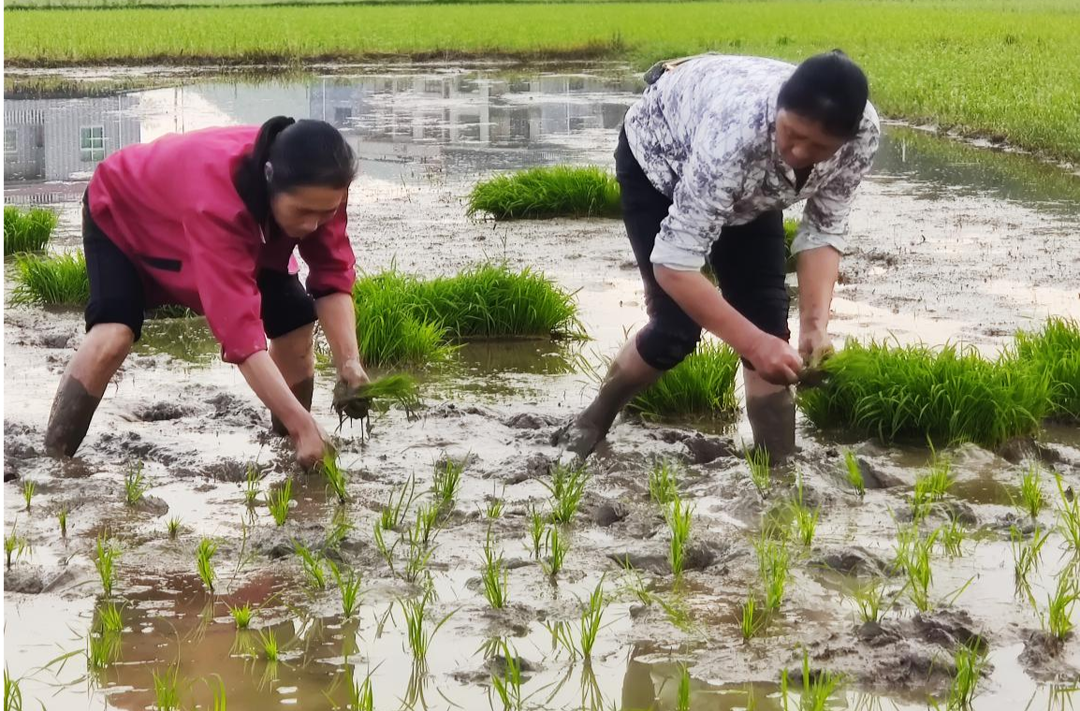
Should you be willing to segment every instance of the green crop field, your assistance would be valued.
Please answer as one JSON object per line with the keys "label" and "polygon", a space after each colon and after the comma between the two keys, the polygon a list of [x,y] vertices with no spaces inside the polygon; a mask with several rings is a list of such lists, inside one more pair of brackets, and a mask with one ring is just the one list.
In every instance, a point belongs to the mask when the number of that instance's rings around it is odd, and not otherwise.
{"label": "green crop field", "polygon": [[625,60],[643,68],[656,59],[707,50],[766,55],[792,60],[839,46],[864,65],[872,82],[872,98],[885,115],[957,129],[1075,160],[1080,154],[1080,6],[1071,0],[1037,0],[1013,5],[985,0],[854,2],[843,0],[766,2],[498,4],[316,5],[237,7],[7,10],[4,53],[10,66],[56,66],[80,64],[302,62],[308,60],[356,60],[364,58],[601,58]]}

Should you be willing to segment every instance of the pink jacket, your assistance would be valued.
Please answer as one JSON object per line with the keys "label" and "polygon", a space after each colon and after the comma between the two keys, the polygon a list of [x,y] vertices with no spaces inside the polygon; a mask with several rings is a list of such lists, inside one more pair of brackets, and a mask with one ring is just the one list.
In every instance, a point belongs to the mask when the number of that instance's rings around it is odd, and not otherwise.
{"label": "pink jacket", "polygon": [[104,233],[131,259],[143,279],[148,306],[179,304],[205,315],[227,362],[240,363],[267,346],[260,313],[261,297],[256,284],[256,274],[263,268],[294,273],[299,269],[293,255],[295,246],[309,267],[307,291],[319,296],[335,292],[351,293],[355,277],[355,258],[346,233],[346,207],[344,203],[334,218],[302,241],[292,240],[275,229],[265,236],[238,194],[231,177],[243,158],[252,150],[258,131],[257,126],[238,126],[165,136],[151,143],[126,147],[99,164],[88,188],[91,216]]}

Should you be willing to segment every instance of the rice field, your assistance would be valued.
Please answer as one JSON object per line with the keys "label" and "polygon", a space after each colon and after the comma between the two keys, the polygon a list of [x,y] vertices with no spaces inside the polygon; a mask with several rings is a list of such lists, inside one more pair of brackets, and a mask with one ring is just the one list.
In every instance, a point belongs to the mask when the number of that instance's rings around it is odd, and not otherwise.
{"label": "rice field", "polygon": [[494,177],[478,183],[468,197],[468,216],[489,215],[497,220],[561,217],[617,217],[621,215],[620,190],[615,177],[605,170],[596,166],[584,167],[555,166],[536,168]]}
{"label": "rice field", "polygon": [[818,3],[784,0],[779,2],[447,5],[226,7],[188,9],[22,10],[6,14],[5,57],[11,67],[168,61],[229,63],[294,62],[313,59],[350,61],[389,56],[404,58],[604,58],[629,60],[642,69],[659,58],[682,56],[705,50],[766,55],[791,60],[840,46],[863,65],[871,78],[872,98],[885,115],[990,138],[1063,158],[1080,157],[1080,128],[1075,121],[1080,83],[1080,67],[1070,59],[1080,53],[1080,8],[1067,0],[1048,0],[1020,5],[974,0],[865,3],[839,0]]}

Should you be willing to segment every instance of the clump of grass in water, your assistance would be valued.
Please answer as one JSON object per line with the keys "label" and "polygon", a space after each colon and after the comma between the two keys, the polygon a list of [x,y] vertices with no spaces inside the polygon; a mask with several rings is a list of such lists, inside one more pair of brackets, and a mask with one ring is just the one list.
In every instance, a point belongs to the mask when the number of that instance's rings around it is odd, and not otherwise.
{"label": "clump of grass in water", "polygon": [[328,560],[328,564],[342,599],[343,616],[346,620],[352,618],[357,611],[360,600],[361,576],[355,569],[350,568],[346,573],[342,573],[336,564]]}
{"label": "clump of grass in water", "polygon": [[436,465],[434,475],[432,489],[433,497],[438,506],[439,510],[445,514],[449,514],[453,511],[460,488],[465,465],[464,461],[456,462],[448,457],[444,462]]}
{"label": "clump of grass in water", "polygon": [[23,481],[22,492],[25,503],[25,511],[30,512],[32,500],[36,492],[36,483],[31,480],[27,479]]}
{"label": "clump of grass in water", "polygon": [[393,270],[382,274],[358,278],[353,289],[353,298],[356,311],[357,333],[360,355],[365,363],[374,366],[391,366],[403,364],[425,365],[448,360],[455,349],[446,343],[447,336],[445,328],[425,319],[424,315],[416,311],[412,294],[418,281]]}
{"label": "clump of grass in water", "polygon": [[[985,663],[985,656],[977,643],[970,645],[959,645],[954,654],[955,673],[951,681],[945,709],[952,710],[971,709],[975,697],[978,691],[978,686]],[[938,709],[936,702],[932,705]]]}
{"label": "clump of grass in water", "polygon": [[1058,317],[1049,318],[1041,331],[1033,333],[1020,331],[1016,336],[1015,344],[1018,363],[1016,367],[1029,367],[1048,379],[1051,391],[1049,413],[1053,417],[1080,422],[1080,324],[1076,320]]}
{"label": "clump of grass in water", "polygon": [[508,573],[505,567],[502,551],[496,553],[493,532],[489,526],[484,546],[481,576],[485,598],[494,609],[504,609],[508,602]]}
{"label": "clump of grass in water", "polygon": [[589,476],[584,464],[577,466],[569,466],[558,464],[552,468],[550,483],[544,482],[545,486],[551,494],[551,518],[554,522],[567,524],[572,522],[579,508]]}
{"label": "clump of grass in water", "polygon": [[259,641],[264,659],[270,662],[275,662],[279,661],[280,649],[274,630],[270,629],[265,632],[259,631]]}
{"label": "clump of grass in water", "polygon": [[471,218],[478,213],[486,213],[498,220],[564,217],[617,217],[621,216],[620,187],[613,175],[598,167],[549,166],[533,168],[502,175],[479,182],[469,194],[467,215]]}
{"label": "clump of grass in water", "polygon": [[[831,698],[839,689],[842,681],[840,677],[828,671],[818,671],[816,675],[811,674],[809,658],[808,653],[804,651],[802,666],[802,689],[799,701],[799,711],[825,711]],[[789,690],[790,684],[788,672],[785,668],[781,675],[781,697],[784,710],[789,708]]]}
{"label": "clump of grass in water", "polygon": [[771,484],[771,468],[768,450],[761,448],[746,448],[743,453],[750,471],[751,480],[762,499],[767,498]]}
{"label": "clump of grass in water", "polygon": [[860,497],[865,496],[865,484],[861,469],[855,453],[849,450],[845,450],[844,457],[846,477],[848,482]]}
{"label": "clump of grass in water", "polygon": [[394,490],[388,494],[387,503],[381,511],[378,525],[383,530],[397,530],[403,522],[408,509],[415,499],[415,476],[411,476],[398,492],[395,500]]}
{"label": "clump of grass in water", "polygon": [[1022,532],[1014,526],[1010,526],[1010,539],[1014,560],[1014,578],[1016,594],[1023,594],[1035,605],[1029,578],[1031,574],[1037,570],[1041,559],[1041,551],[1049,536],[1049,532],[1041,532],[1037,526],[1033,533],[1031,541],[1025,543]]}
{"label": "clump of grass in water", "polygon": [[248,629],[254,616],[254,611],[249,602],[241,606],[232,606],[226,605],[230,614],[234,620],[237,629]]}
{"label": "clump of grass in water", "polygon": [[864,623],[880,623],[883,619],[885,614],[895,600],[885,603],[885,580],[881,578],[874,578],[868,582],[857,586],[850,592],[849,597],[856,605],[860,621]]}
{"label": "clump of grass in water", "polygon": [[249,464],[246,471],[244,494],[245,505],[250,509],[255,507],[260,490],[260,486],[262,474],[256,465]]}
{"label": "clump of grass in water", "polygon": [[666,371],[658,381],[634,398],[629,405],[629,409],[644,418],[653,420],[673,416],[686,416],[707,417],[723,419],[733,417],[738,411],[738,401],[735,394],[735,378],[739,362],[739,356],[726,344],[710,341],[703,341],[694,352],[673,369]]}
{"label": "clump of grass in water", "polygon": [[484,510],[484,515],[487,519],[492,520],[500,518],[504,510],[505,503],[503,499],[492,496]]}
{"label": "clump of grass in water", "polygon": [[600,630],[602,619],[608,603],[603,588],[605,579],[603,575],[587,601],[580,620],[580,653],[585,660],[589,660]]}
{"label": "clump of grass in water", "polygon": [[87,637],[85,654],[88,671],[99,672],[105,670],[119,660],[122,649],[121,641],[123,636],[118,632],[103,632],[96,633],[92,631]]}
{"label": "clump of grass in water", "polygon": [[798,539],[805,548],[810,548],[813,542],[820,513],[820,509],[816,507],[811,510],[804,502],[802,477],[800,476],[797,483],[797,499],[790,504],[792,514]]}
{"label": "clump of grass in water", "polygon": [[9,571],[14,561],[15,563],[30,547],[28,542],[24,537],[20,536],[16,533],[17,521],[14,522],[10,533],[6,535],[4,541],[6,568]]}
{"label": "clump of grass in water", "polygon": [[764,626],[767,618],[757,597],[751,592],[741,606],[740,629],[744,641],[748,641],[758,634],[758,633]]}
{"label": "clump of grass in water", "polygon": [[321,553],[314,553],[297,540],[293,542],[294,549],[301,563],[307,585],[310,589],[318,591],[325,590],[327,581],[325,570],[323,566],[323,557]]}
{"label": "clump of grass in water", "polygon": [[57,516],[62,538],[67,538],[67,527],[69,512],[67,505],[63,505],[57,512]]}
{"label": "clump of grass in water", "polygon": [[410,539],[426,547],[431,545],[438,531],[438,522],[440,515],[440,509],[435,503],[420,507],[417,511],[415,523],[410,534]]}
{"label": "clump of grass in water", "polygon": [[918,476],[914,486],[912,508],[914,519],[919,520],[929,512],[929,507],[934,503],[943,500],[954,482],[954,478],[951,473],[951,462],[946,458],[937,456],[935,452],[928,471]]}
{"label": "clump of grass in water", "polygon": [[350,703],[349,708],[353,711],[375,711],[372,681],[369,674],[363,681],[359,683],[353,678],[349,688],[349,695]]}
{"label": "clump of grass in water", "polygon": [[527,514],[529,523],[530,549],[531,554],[534,559],[540,560],[545,541],[546,523],[546,517],[536,506],[530,505]]}
{"label": "clump of grass in water", "polygon": [[1061,642],[1065,641],[1071,633],[1074,627],[1072,620],[1072,608],[1080,597],[1080,591],[1070,569],[1066,568],[1059,575],[1054,593],[1048,595],[1048,604],[1047,611],[1043,618],[1043,626],[1050,635]]}
{"label": "clump of grass in water", "polygon": [[1033,520],[1037,519],[1045,504],[1045,498],[1042,487],[1041,469],[1037,463],[1032,463],[1022,477],[1018,500],[1013,498],[1013,505],[1022,513],[1028,516]]}
{"label": "clump of grass in water", "polygon": [[407,630],[407,641],[415,664],[425,664],[432,640],[440,628],[449,620],[453,613],[447,615],[430,630],[426,628],[425,622],[430,598],[430,592],[426,592],[422,598],[400,602],[405,617]]}
{"label": "clump of grass in water", "polygon": [[155,710],[160,711],[180,711],[181,707],[179,671],[175,666],[160,674],[156,669],[152,673],[155,696]]}
{"label": "clump of grass in water", "polygon": [[44,250],[58,221],[57,214],[48,209],[34,208],[24,211],[16,207],[8,206],[4,208],[4,257],[31,252],[39,252]]}
{"label": "clump of grass in water", "polygon": [[28,305],[83,306],[89,301],[89,285],[84,255],[79,251],[49,257],[26,256],[16,259],[15,285],[9,303],[15,305]]}
{"label": "clump of grass in water", "polygon": [[950,516],[950,522],[941,526],[937,529],[937,537],[947,555],[952,558],[959,557],[963,555],[962,547],[967,535],[966,529],[956,515]]}
{"label": "clump of grass in water", "polygon": [[289,508],[292,497],[292,483],[291,479],[286,479],[282,485],[271,490],[267,498],[267,504],[270,512],[277,526],[280,527],[284,525],[288,517]]}
{"label": "clump of grass in water", "polygon": [[4,707],[5,711],[22,711],[22,696],[20,684],[20,680],[11,677],[8,669],[5,666],[4,675]]}
{"label": "clump of grass in water", "polygon": [[346,503],[348,500],[346,489],[347,479],[347,472],[339,466],[337,453],[329,449],[324,455],[319,469],[326,479],[329,489],[337,499],[339,503]]}
{"label": "clump of grass in water", "polygon": [[[434,549],[413,537],[410,530],[410,535],[406,536],[407,552],[402,577],[407,583],[417,583],[423,575],[428,574],[428,566],[433,555]],[[430,585],[430,576],[427,581]]]}
{"label": "clump of grass in water", "polygon": [[1029,368],[1020,368],[1004,357],[994,362],[983,359],[975,349],[950,346],[934,349],[923,346],[898,347],[874,342],[864,345],[850,340],[844,348],[821,365],[827,376],[822,386],[801,391],[798,400],[801,410],[817,427],[840,427],[858,434],[876,436],[888,443],[900,438],[931,439],[948,442],[970,441],[993,449],[1012,437],[1030,435],[1038,431],[1049,406],[1050,378]]}
{"label": "clump of grass in water", "polygon": [[676,696],[676,711],[690,711],[691,707],[690,702],[690,677],[688,668],[685,663],[680,663],[679,668],[679,683]]}
{"label": "clump of grass in water", "polygon": [[545,540],[545,547],[548,558],[542,564],[545,571],[551,578],[555,578],[563,568],[566,556],[569,550],[569,540],[561,533],[558,525],[553,525],[547,529]]}
{"label": "clump of grass in water", "polygon": [[167,533],[170,540],[174,540],[178,537],[181,527],[181,520],[175,516],[168,520],[167,525]]}
{"label": "clump of grass in water", "polygon": [[125,503],[130,507],[137,505],[142,499],[146,491],[150,488],[145,479],[144,468],[144,463],[140,461],[129,466],[125,474],[124,491],[125,489]]}
{"label": "clump of grass in water", "polygon": [[758,559],[759,567],[759,574],[765,590],[765,609],[770,612],[778,610],[783,600],[787,581],[790,569],[790,553],[787,546],[786,536],[774,537],[766,529],[754,543]]}
{"label": "clump of grass in water", "polygon": [[693,507],[677,497],[669,505],[665,516],[671,535],[669,551],[669,562],[673,573],[676,578],[681,578],[686,560],[686,549],[689,541],[692,521]]}
{"label": "clump of grass in water", "polygon": [[521,695],[522,677],[522,667],[521,660],[515,649],[512,653],[507,641],[503,639],[498,642],[504,663],[504,669],[501,675],[491,674],[492,685],[503,704],[504,711],[517,711],[523,707],[523,700]]}
{"label": "clump of grass in water", "polygon": [[666,506],[678,496],[678,482],[680,467],[676,460],[664,458],[655,462],[649,474],[649,489],[650,499],[661,506]]}
{"label": "clump of grass in water", "polygon": [[414,377],[404,374],[393,374],[362,385],[357,389],[355,397],[368,400],[373,408],[379,411],[385,410],[389,404],[397,405],[404,410],[408,419],[414,418],[423,404],[419,394],[419,387]]}
{"label": "clump of grass in water", "polygon": [[1057,475],[1055,479],[1060,498],[1059,502],[1057,527],[1059,532],[1064,538],[1074,553],[1080,553],[1080,498],[1073,496],[1071,492],[1066,490],[1061,476]]}
{"label": "clump of grass in water", "polygon": [[115,603],[110,602],[99,605],[96,611],[95,626],[98,632],[103,633],[120,633],[123,629],[123,622],[121,610]]}
{"label": "clump of grass in water", "polygon": [[116,574],[116,563],[121,553],[117,544],[103,533],[96,539],[95,550],[95,564],[102,586],[104,597],[111,598]]}
{"label": "clump of grass in water", "polygon": [[215,540],[207,538],[202,538],[196,550],[197,573],[209,592],[213,593],[215,589],[214,585],[216,578],[216,573],[213,567],[213,557],[216,555],[219,545]]}

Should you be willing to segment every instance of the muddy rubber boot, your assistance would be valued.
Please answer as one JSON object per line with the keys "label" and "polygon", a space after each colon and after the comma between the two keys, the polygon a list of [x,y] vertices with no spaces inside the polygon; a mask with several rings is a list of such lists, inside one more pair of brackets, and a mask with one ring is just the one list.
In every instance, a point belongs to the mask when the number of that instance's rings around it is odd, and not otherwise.
{"label": "muddy rubber boot", "polygon": [[657,381],[663,372],[646,364],[641,358],[634,343],[629,341],[613,362],[594,400],[570,422],[555,432],[551,439],[553,445],[560,446],[584,460],[606,436],[619,412],[639,393]]}
{"label": "muddy rubber boot", "polygon": [[45,448],[47,455],[55,457],[70,457],[74,455],[84,439],[101,398],[88,392],[81,382],[70,376],[65,375],[58,389],[50,411],[50,415],[45,436]]}
{"label": "muddy rubber boot", "polygon": [[791,390],[787,389],[771,395],[747,399],[746,405],[747,413],[753,433],[755,447],[767,450],[772,464],[783,463],[795,453],[795,403]]}
{"label": "muddy rubber boot", "polygon": [[[304,408],[310,412],[312,403],[314,384],[314,377],[310,377],[290,387],[290,389],[296,398]],[[271,430],[275,435],[284,436],[288,436],[288,430],[280,420],[271,412]]]}

